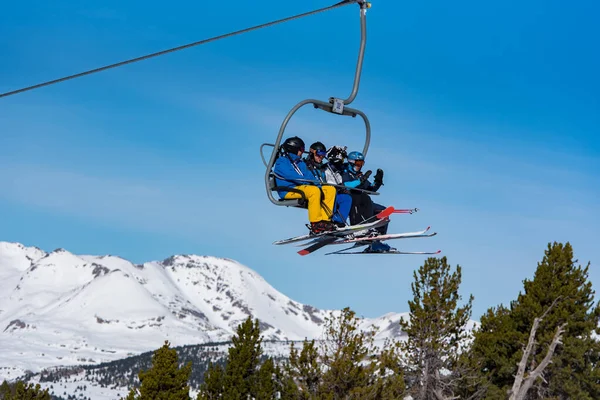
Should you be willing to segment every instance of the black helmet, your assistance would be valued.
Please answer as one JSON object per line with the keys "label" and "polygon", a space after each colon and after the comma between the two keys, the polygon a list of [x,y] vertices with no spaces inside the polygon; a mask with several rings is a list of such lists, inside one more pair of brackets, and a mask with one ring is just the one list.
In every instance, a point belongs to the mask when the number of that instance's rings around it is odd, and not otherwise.
{"label": "black helmet", "polygon": [[327,150],[325,146],[322,142],[314,142],[310,147],[311,150],[315,150],[315,153],[325,156],[326,154],[326,150]]}
{"label": "black helmet", "polygon": [[289,138],[285,140],[281,147],[285,152],[297,154],[301,149],[304,153],[305,148],[305,144],[303,140],[300,138],[296,136]]}

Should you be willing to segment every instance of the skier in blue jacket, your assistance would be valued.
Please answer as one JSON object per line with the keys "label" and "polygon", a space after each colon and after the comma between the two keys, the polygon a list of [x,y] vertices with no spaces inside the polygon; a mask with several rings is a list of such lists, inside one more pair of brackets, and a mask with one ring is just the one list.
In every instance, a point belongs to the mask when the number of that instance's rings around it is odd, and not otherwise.
{"label": "skier in blue jacket", "polygon": [[[316,233],[326,231],[331,231],[336,229],[336,225],[331,221],[333,212],[336,192],[335,187],[321,184],[323,183],[310,171],[305,162],[301,157],[305,149],[304,141],[300,138],[296,136],[286,139],[280,147],[281,154],[277,159],[274,166],[274,172],[277,186],[282,187],[294,188],[303,192],[308,202],[308,216],[311,227],[311,232]],[[277,190],[281,199],[296,199],[301,198],[301,194],[290,191],[282,190]]]}

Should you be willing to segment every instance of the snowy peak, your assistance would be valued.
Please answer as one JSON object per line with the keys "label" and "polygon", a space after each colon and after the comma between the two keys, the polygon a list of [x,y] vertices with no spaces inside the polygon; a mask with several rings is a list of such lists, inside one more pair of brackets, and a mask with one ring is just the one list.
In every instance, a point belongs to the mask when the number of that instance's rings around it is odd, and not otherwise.
{"label": "snowy peak", "polygon": [[28,289],[32,292],[45,290],[54,291],[69,291],[82,285],[88,282],[98,275],[102,273],[102,266],[98,265],[93,265],[66,251],[62,250],[58,250],[50,253],[32,264],[21,276],[27,279],[15,289],[20,290]]}
{"label": "snowy peak", "polygon": [[34,262],[47,255],[47,253],[36,247],[26,247],[19,243],[0,242],[0,265],[4,268],[0,268],[0,277],[4,275],[1,275],[8,272],[5,269],[13,269],[19,271],[23,271],[29,267]]}
{"label": "snowy peak", "polygon": [[203,256],[172,256],[161,263],[171,279],[176,282],[180,291],[217,326],[231,332],[250,315],[260,320],[264,336],[269,339],[302,339],[307,335],[311,337],[323,322],[323,315],[313,307],[300,304],[279,292],[266,282],[261,276],[251,269],[232,260]]}

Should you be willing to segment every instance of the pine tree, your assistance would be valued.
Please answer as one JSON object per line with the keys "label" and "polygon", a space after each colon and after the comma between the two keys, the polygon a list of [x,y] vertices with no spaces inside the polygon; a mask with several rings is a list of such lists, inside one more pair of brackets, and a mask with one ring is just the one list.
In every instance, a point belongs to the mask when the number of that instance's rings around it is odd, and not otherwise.
{"label": "pine tree", "polygon": [[439,258],[427,258],[423,265],[413,274],[414,280],[412,286],[413,300],[409,302],[410,322],[401,321],[400,325],[407,334],[409,339],[402,346],[408,355],[406,360],[409,367],[408,378],[413,383],[411,389],[414,398],[419,400],[432,399],[443,399],[453,395],[458,383],[453,373],[447,374],[443,371],[454,372],[458,364],[462,341],[467,335],[465,329],[470,317],[473,298],[472,294],[467,303],[461,307],[457,306],[461,297],[458,293],[462,274],[459,264],[452,274],[446,257]]}
{"label": "pine tree", "polygon": [[533,281],[524,280],[524,294],[520,294],[513,307],[515,320],[519,331],[527,331],[531,326],[535,317],[541,315],[556,299],[560,299],[540,325],[535,363],[539,364],[545,353],[545,349],[551,342],[557,327],[563,323],[567,322],[562,344],[556,351],[556,355],[544,374],[545,379],[549,384],[540,383],[538,390],[545,392],[545,396],[562,398],[595,399],[600,398],[600,370],[599,372],[600,343],[592,337],[593,332],[600,334],[600,304],[594,305],[594,292],[588,278],[589,264],[584,268],[575,265],[573,250],[569,243],[563,244],[555,243],[548,246],[542,261],[538,266]]}
{"label": "pine tree", "polygon": [[8,400],[11,395],[11,388],[7,381],[5,379],[0,386],[0,400]]}
{"label": "pine tree", "polygon": [[224,390],[224,370],[220,365],[209,362],[209,365],[204,375],[204,382],[200,386],[200,390],[196,400],[213,400],[221,398],[221,396]]}
{"label": "pine tree", "polygon": [[314,340],[309,341],[305,340],[301,351],[299,354],[292,341],[290,348],[290,352],[287,366],[285,370],[288,376],[290,376],[299,390],[298,395],[299,399],[310,399],[316,397],[322,377],[322,372],[319,359],[319,354]]}
{"label": "pine tree", "polygon": [[0,400],[51,400],[51,397],[47,389],[42,390],[39,383],[34,385],[32,383],[26,384],[22,381],[18,381],[14,384],[10,385],[5,380],[0,388]]}
{"label": "pine tree", "polygon": [[165,341],[164,345],[154,352],[152,359],[152,366],[148,371],[139,371],[140,389],[131,388],[126,400],[190,400],[189,394],[190,388],[188,383],[191,372],[191,362],[180,368],[177,353],[175,349],[171,349],[168,341]]}
{"label": "pine tree", "polygon": [[379,351],[374,345],[375,330],[365,331],[359,330],[359,320],[354,312],[346,306],[337,317],[332,313],[326,320],[323,337],[320,341],[320,346],[315,345],[315,340],[304,340],[302,349],[299,353],[292,342],[289,359],[283,370],[284,374],[282,396],[282,400],[292,399],[296,400],[347,400],[358,399],[389,400],[402,398],[405,391],[404,378],[399,356],[397,343],[384,345],[384,351]]}
{"label": "pine tree", "polygon": [[325,330],[325,337],[321,344],[321,363],[325,369],[318,392],[319,398],[339,399],[354,398],[355,394],[368,385],[373,366],[369,362],[375,350],[373,344],[374,331],[366,332],[358,330],[358,320],[354,312],[346,306],[338,317],[330,317],[326,319]]}
{"label": "pine tree", "polygon": [[[519,344],[522,340],[522,335],[517,330],[511,315],[510,309],[501,305],[489,309],[480,319],[481,326],[473,332],[474,340],[468,351],[462,354],[461,361],[475,370],[479,372],[479,379],[472,386],[463,388],[461,392],[463,399],[478,393],[485,393],[485,400],[506,400],[508,388],[515,377],[517,360],[516,355],[520,348]],[[502,382],[500,386],[491,381]],[[488,371],[493,371],[491,377]]]}
{"label": "pine tree", "polygon": [[530,373],[543,359],[558,327],[566,323],[561,345],[556,347],[552,361],[543,372],[543,378],[536,381],[529,394],[535,398],[600,399],[600,343],[592,337],[593,333],[600,334],[600,304],[594,305],[592,285],[588,280],[589,263],[585,268],[576,265],[571,244],[554,243],[548,245],[543,258],[538,264],[533,280],[524,280],[524,293],[520,293],[517,299],[510,304],[510,308],[500,307],[496,310],[490,309],[481,322],[481,328],[477,331],[470,356],[480,367],[489,387],[488,398],[493,399],[505,398],[514,381],[515,374],[535,318],[540,316],[555,303],[539,325],[526,374]]}
{"label": "pine tree", "polygon": [[366,385],[353,391],[354,398],[362,400],[370,399],[377,400],[393,400],[405,398],[406,393],[405,378],[403,369],[401,365],[401,359],[399,351],[401,347],[399,341],[386,340],[382,350],[369,365],[368,370],[369,379]]}
{"label": "pine tree", "polygon": [[271,400],[276,398],[276,394],[281,392],[282,388],[280,377],[280,371],[271,358],[267,358],[260,367],[257,378],[257,385],[255,393],[255,400]]}
{"label": "pine tree", "polygon": [[249,316],[238,328],[236,334],[232,337],[233,346],[229,348],[224,378],[224,394],[226,399],[245,399],[249,396],[254,396],[256,387],[257,377],[257,373],[262,352],[261,344],[262,344],[258,320],[253,321]]}
{"label": "pine tree", "polygon": [[[249,317],[237,327],[236,333],[232,338],[232,345],[228,350],[228,354],[224,369],[214,366],[207,372],[205,381],[200,387],[197,400],[219,398],[225,400],[255,398],[259,390],[260,361],[262,354],[262,337],[260,336],[259,321]],[[263,380],[262,384],[267,385]]]}
{"label": "pine tree", "polygon": [[289,373],[285,366],[279,368],[279,377],[281,388],[279,400],[301,400],[311,398],[305,396],[300,390],[298,386],[294,381],[293,377]]}

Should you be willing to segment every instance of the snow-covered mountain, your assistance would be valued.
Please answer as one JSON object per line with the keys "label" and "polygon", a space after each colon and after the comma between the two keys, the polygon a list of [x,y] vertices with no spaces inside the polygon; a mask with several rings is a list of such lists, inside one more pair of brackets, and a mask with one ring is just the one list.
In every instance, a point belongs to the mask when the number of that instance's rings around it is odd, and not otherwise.
{"label": "snow-covered mountain", "polygon": [[[91,364],[114,360],[157,349],[167,340],[174,346],[229,340],[237,326],[250,315],[259,319],[265,340],[301,340],[321,337],[325,317],[340,310],[322,310],[296,302],[275,289],[253,270],[232,260],[205,256],[179,255],[138,265],[116,256],[75,255],[61,248],[50,252],[16,243],[0,242],[0,380],[13,379],[27,370],[35,372],[47,367],[65,365]],[[362,320],[361,329],[376,327],[378,340],[401,337],[398,320],[407,317],[407,313],[390,313],[378,318]]]}

